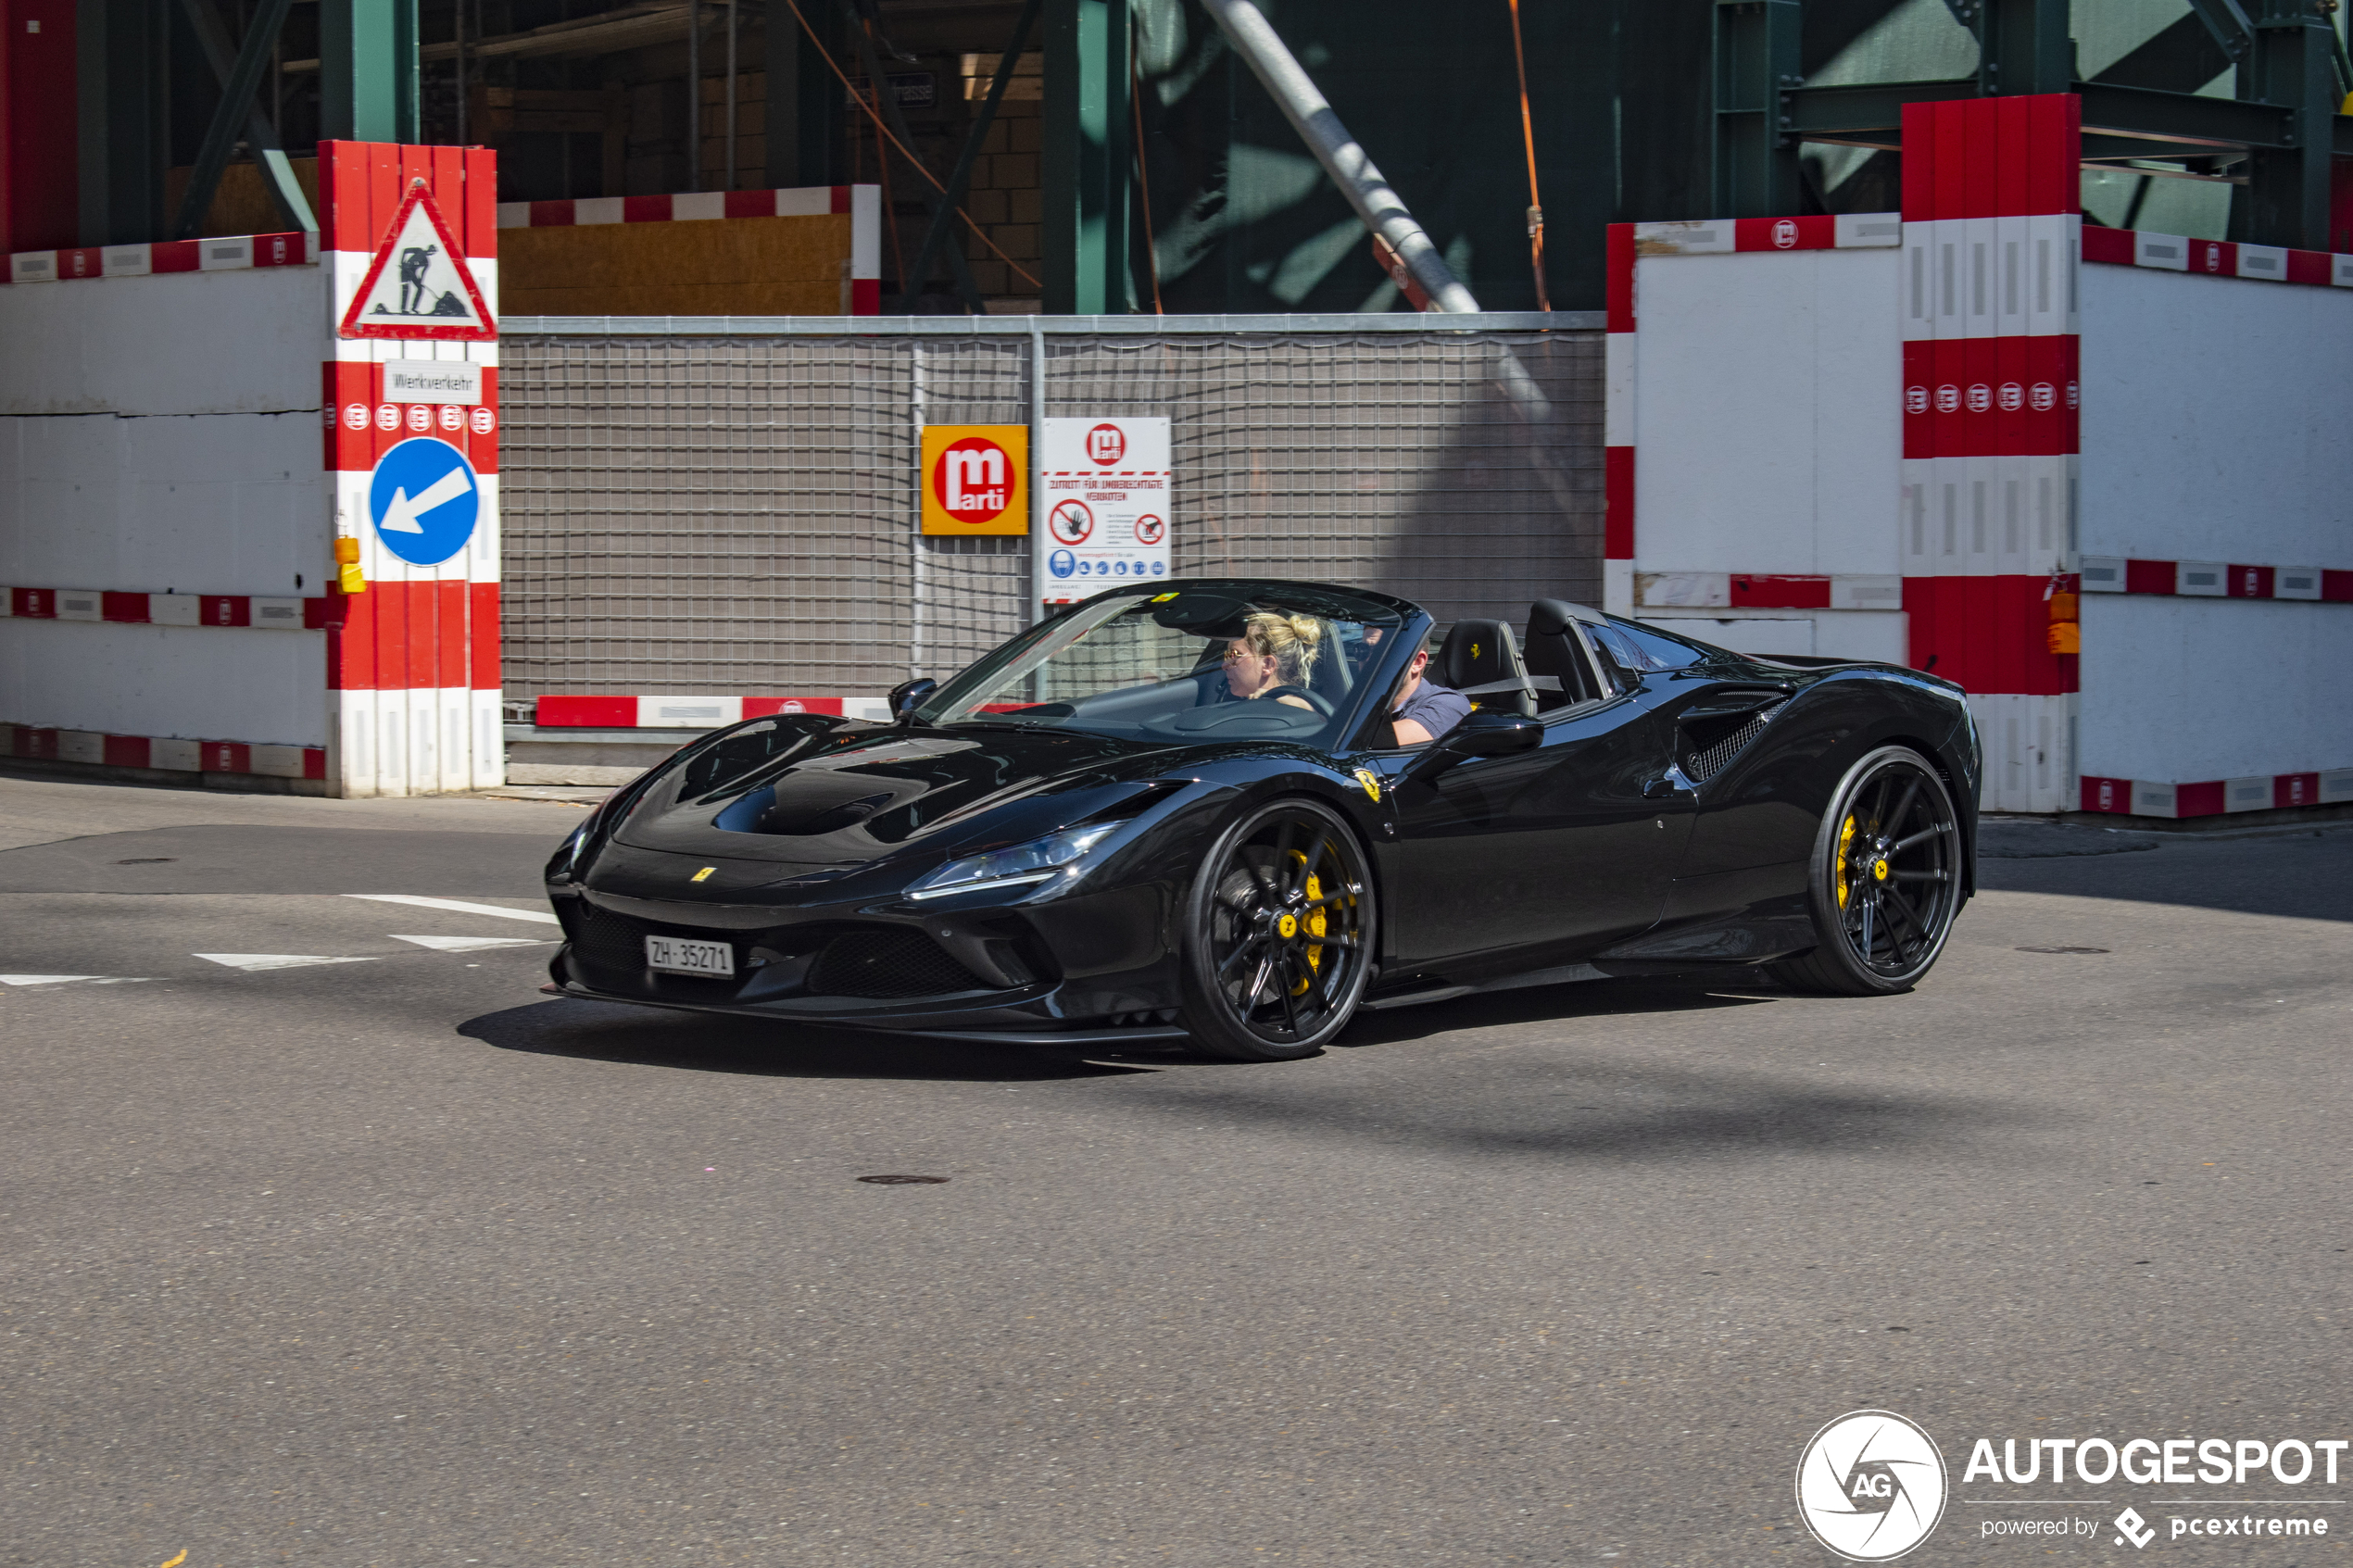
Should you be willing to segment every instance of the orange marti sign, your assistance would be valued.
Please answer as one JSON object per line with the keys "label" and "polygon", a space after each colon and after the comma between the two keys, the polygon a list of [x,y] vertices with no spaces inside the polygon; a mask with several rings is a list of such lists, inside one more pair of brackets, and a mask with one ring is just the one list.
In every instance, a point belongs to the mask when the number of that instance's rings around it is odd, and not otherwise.
{"label": "orange marti sign", "polygon": [[922,432],[922,533],[926,535],[1024,535],[1028,533],[1028,429],[1021,425],[925,425]]}

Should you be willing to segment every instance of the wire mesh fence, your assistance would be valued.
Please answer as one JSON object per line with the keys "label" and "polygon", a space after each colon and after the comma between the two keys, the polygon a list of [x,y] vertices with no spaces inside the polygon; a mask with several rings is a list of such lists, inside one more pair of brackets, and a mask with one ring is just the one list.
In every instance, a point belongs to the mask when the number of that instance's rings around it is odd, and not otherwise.
{"label": "wire mesh fence", "polygon": [[1599,599],[1602,548],[1602,333],[1584,325],[1540,332],[1466,329],[1458,317],[1444,330],[1192,328],[1177,323],[987,322],[991,331],[879,332],[807,323],[628,323],[510,320],[501,355],[504,684],[510,696],[640,691],[873,695],[914,673],[946,677],[1028,622],[1034,610],[1026,538],[926,539],[919,533],[921,426],[1164,414],[1173,420],[1173,567],[1177,575],[1272,575],[1381,589],[1421,603],[1442,623],[1471,614],[1521,621],[1531,598]]}

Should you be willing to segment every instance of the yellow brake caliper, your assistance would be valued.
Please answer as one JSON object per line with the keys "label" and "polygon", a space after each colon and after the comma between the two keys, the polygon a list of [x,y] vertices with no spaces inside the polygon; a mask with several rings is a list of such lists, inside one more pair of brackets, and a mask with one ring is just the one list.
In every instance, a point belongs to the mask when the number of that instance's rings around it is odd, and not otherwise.
{"label": "yellow brake caliper", "polygon": [[1850,894],[1849,855],[1851,844],[1856,833],[1856,819],[1849,813],[1843,824],[1838,842],[1835,860],[1836,899],[1842,910],[1846,907]]}
{"label": "yellow brake caliper", "polygon": [[[1311,984],[1314,972],[1319,970],[1322,949],[1321,945],[1311,945],[1305,952],[1312,975],[1300,979],[1292,988],[1292,996],[1304,995]],[[1327,934],[1328,910],[1319,907],[1307,909],[1303,923],[1312,936],[1321,937]],[[1303,889],[1305,897],[1312,906],[1322,897],[1319,877],[1312,874],[1307,877]],[[1302,864],[1306,861],[1303,852],[1292,851],[1293,859]]]}

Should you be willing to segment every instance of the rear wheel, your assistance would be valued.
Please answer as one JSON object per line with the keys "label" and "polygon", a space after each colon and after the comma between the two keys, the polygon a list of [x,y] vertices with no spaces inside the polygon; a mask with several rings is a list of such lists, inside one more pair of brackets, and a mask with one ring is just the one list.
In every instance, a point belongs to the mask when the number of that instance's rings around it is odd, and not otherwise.
{"label": "rear wheel", "polygon": [[1814,951],[1776,967],[1780,977],[1804,988],[1844,995],[1885,995],[1907,990],[1925,975],[1940,954],[1961,900],[1962,850],[1957,813],[1941,776],[1918,752],[1893,745],[1869,753],[1849,771],[1820,826],[1809,879],[1813,922],[1819,940]]}
{"label": "rear wheel", "polygon": [[1344,1028],[1363,994],[1373,947],[1376,910],[1366,862],[1352,830],[1337,813],[1313,801],[1292,798],[1246,815],[1222,834],[1202,864],[1188,902],[1183,956],[1183,1022],[1200,1048],[1234,1060],[1281,1060],[1314,1055]]}

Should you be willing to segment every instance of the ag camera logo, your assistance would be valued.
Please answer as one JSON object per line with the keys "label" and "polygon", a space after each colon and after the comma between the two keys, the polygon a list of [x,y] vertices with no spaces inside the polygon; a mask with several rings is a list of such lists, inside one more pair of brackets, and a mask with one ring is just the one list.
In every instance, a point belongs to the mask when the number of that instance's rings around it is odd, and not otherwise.
{"label": "ag camera logo", "polygon": [[1806,1447],[1796,1473],[1796,1495],[1802,1516],[1815,1537],[1832,1552],[1854,1562],[1880,1562],[1901,1557],[1924,1541],[1940,1522],[1947,1499],[1947,1474],[1941,1453],[1922,1427],[1894,1412],[1868,1409],[1843,1415],[1821,1428]]}

